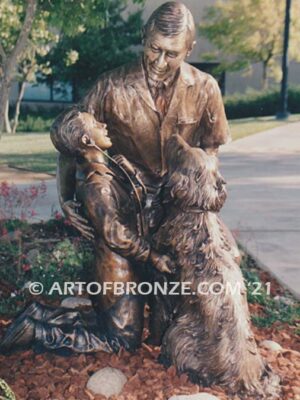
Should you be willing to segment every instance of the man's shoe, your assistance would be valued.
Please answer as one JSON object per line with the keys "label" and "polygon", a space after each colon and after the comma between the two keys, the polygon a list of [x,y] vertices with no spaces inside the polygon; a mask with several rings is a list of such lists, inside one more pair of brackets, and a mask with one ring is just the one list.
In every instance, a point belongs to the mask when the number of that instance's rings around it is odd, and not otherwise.
{"label": "man's shoe", "polygon": [[15,350],[25,349],[29,347],[33,340],[35,335],[35,321],[31,318],[26,316],[21,320],[20,316],[17,321],[13,322],[11,326],[8,329],[3,340],[0,345],[0,353],[5,354],[9,353]]}
{"label": "man's shoe", "polygon": [[32,318],[36,320],[43,320],[47,319],[49,315],[53,314],[53,309],[50,307],[41,304],[37,302],[33,302],[20,313],[16,318],[14,322],[21,321],[27,316]]}

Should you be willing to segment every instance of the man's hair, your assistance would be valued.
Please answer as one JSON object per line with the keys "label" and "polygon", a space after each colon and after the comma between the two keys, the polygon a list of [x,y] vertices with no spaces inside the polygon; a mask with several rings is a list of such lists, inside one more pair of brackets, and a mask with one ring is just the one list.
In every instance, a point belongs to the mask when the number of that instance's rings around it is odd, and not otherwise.
{"label": "man's hair", "polygon": [[187,43],[191,48],[195,37],[195,25],[193,17],[190,11],[184,4],[173,1],[171,1],[163,4],[155,10],[149,18],[144,28],[144,32],[145,36],[146,36],[153,31],[156,30],[164,36],[169,37],[173,37],[178,35],[184,32],[188,32],[188,38]]}

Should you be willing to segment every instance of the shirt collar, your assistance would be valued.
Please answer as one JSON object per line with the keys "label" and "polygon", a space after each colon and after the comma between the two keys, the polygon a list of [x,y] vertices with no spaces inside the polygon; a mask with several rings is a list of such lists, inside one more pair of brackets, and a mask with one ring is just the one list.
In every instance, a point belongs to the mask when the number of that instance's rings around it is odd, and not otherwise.
{"label": "shirt collar", "polygon": [[[127,84],[136,84],[139,79],[144,78],[146,84],[147,82],[147,77],[146,72],[143,65],[143,57],[139,57],[141,58],[136,62],[136,68],[130,73],[129,73],[125,79]],[[195,80],[190,70],[191,66],[187,63],[183,62],[180,68],[178,79],[178,80],[182,80],[187,86],[192,86],[195,84]],[[170,80],[170,81],[175,78],[173,76]],[[169,83],[167,79],[167,84]]]}

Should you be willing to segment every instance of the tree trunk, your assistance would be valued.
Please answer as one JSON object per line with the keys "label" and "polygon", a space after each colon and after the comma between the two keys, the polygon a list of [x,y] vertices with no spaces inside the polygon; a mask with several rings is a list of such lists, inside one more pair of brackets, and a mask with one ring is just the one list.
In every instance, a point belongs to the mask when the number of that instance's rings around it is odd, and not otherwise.
{"label": "tree trunk", "polygon": [[9,98],[7,102],[6,101],[5,114],[5,118],[4,116],[5,120],[4,122],[5,132],[11,135],[12,131],[9,118]]}
{"label": "tree trunk", "polygon": [[1,83],[0,92],[0,138],[3,131],[4,124],[5,122],[6,112],[6,108],[9,101],[9,94],[10,88],[6,80],[4,78]]}
{"label": "tree trunk", "polygon": [[263,67],[262,84],[262,88],[263,90],[267,90],[268,88],[268,76],[267,74],[268,64],[267,62],[263,62]]}
{"label": "tree trunk", "polygon": [[3,130],[3,126],[5,121],[5,117],[6,105],[9,98],[10,89],[11,83],[14,77],[16,68],[19,60],[26,46],[28,39],[32,26],[36,12],[37,8],[37,0],[27,0],[26,3],[27,3],[26,12],[23,24],[15,46],[11,53],[8,56],[0,42],[0,52],[2,63],[3,77],[1,81],[0,92],[0,137]]}
{"label": "tree trunk", "polygon": [[15,109],[14,122],[13,120],[12,134],[15,134],[18,125],[19,119],[21,102],[23,98],[25,90],[26,83],[24,80],[21,84],[21,85],[18,96]]}

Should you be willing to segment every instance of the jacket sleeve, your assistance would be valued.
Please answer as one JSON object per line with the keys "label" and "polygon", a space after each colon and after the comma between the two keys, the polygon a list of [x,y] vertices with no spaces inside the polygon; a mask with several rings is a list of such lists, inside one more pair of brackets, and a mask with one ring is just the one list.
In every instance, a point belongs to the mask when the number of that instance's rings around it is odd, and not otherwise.
{"label": "jacket sleeve", "polygon": [[97,184],[93,183],[86,185],[86,207],[88,212],[88,216],[91,221],[97,237],[101,240],[113,251],[124,257],[128,257],[143,262],[147,261],[150,255],[150,244],[136,233],[138,232],[128,224],[121,220],[117,203],[107,183],[98,180]]}
{"label": "jacket sleeve", "polygon": [[223,102],[221,93],[218,84],[214,78],[209,75],[206,85],[207,103],[200,123],[201,147],[202,149],[212,148],[217,149],[221,145],[229,142],[231,139]]}

